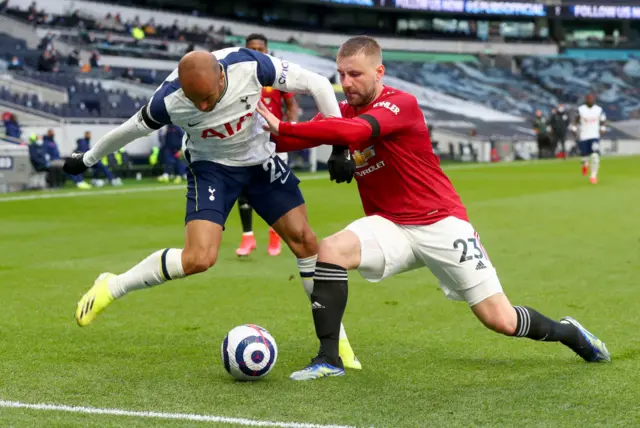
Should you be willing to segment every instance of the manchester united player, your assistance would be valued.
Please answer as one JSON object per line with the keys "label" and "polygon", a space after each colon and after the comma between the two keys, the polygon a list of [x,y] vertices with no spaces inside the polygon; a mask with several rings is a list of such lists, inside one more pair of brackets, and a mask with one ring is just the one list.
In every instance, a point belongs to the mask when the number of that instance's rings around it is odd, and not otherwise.
{"label": "manchester united player", "polygon": [[346,98],[341,106],[342,118],[315,118],[311,122],[295,124],[281,122],[262,105],[257,108],[274,133],[279,133],[276,142],[280,151],[297,150],[323,144],[348,145],[356,165],[355,176],[366,217],[356,220],[343,230],[321,242],[311,298],[314,323],[320,343],[320,352],[306,368],[290,375],[293,380],[305,380],[344,375],[344,371],[338,353],[339,326],[347,303],[347,270],[358,269],[364,278],[372,282],[416,268],[427,267],[437,277],[446,296],[451,299],[466,301],[474,314],[486,327],[504,335],[564,344],[588,362],[611,361],[606,345],[569,316],[557,322],[528,307],[512,305],[504,293],[496,272],[467,216],[466,210],[453,186],[440,167],[438,157],[434,154],[423,114],[414,95],[382,85],[384,70],[380,45],[370,37],[360,36],[349,39],[341,46],[337,55],[337,67]]}
{"label": "manchester united player", "polygon": [[[283,104],[286,109],[286,117],[288,122],[296,122],[298,119],[298,108],[293,93],[285,92],[280,91],[271,87],[264,87],[262,90],[262,100],[265,106],[279,119],[283,119]],[[238,200],[238,206],[243,229],[243,233],[241,243],[235,252],[239,256],[248,256],[256,247],[256,242],[252,228],[252,218],[253,210],[246,197],[243,193]],[[268,40],[263,34],[251,34],[246,38],[245,47],[263,53],[268,53]],[[273,228],[269,228],[269,244],[267,250],[269,255],[276,256],[280,254],[281,250],[281,243],[280,236],[275,232]],[[286,164],[288,161],[288,153],[276,153]]]}

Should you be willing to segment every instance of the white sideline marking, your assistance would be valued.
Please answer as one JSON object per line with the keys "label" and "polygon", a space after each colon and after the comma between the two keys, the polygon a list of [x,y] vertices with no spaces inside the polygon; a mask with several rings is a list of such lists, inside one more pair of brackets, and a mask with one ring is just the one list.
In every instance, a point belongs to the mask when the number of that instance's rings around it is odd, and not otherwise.
{"label": "white sideline marking", "polygon": [[[153,186],[144,186],[129,188],[98,190],[78,190],[63,192],[41,193],[42,194],[12,196],[3,198],[0,197],[0,202],[6,202],[32,200],[43,199],[50,199],[95,196],[121,194],[138,193],[165,190],[177,190],[182,189],[186,191],[186,182],[185,184],[175,185]],[[323,179],[328,178],[328,174],[317,174],[307,176],[297,177],[302,181]]]}
{"label": "white sideline marking", "polygon": [[[181,189],[186,190],[186,183],[179,185],[149,186],[143,186],[130,188],[99,190],[77,190],[65,192],[61,192],[43,193],[31,195],[21,195],[5,197],[0,197],[0,203],[7,202],[46,199],[50,199],[95,196],[120,194],[139,193],[166,190],[177,190]],[[522,166],[531,166],[549,163],[555,163],[566,162],[562,160],[553,159],[551,160],[541,160],[510,162],[465,164],[459,165],[446,165],[442,167],[444,171],[491,168]],[[311,181],[323,179],[328,179],[328,174],[323,173],[297,177],[302,181]],[[610,160],[622,158],[627,156],[617,156],[606,159]]]}
{"label": "white sideline marking", "polygon": [[107,408],[100,408],[51,404],[32,404],[13,401],[0,400],[0,408],[19,408],[37,410],[65,412],[88,414],[123,416],[145,418],[168,419],[204,422],[214,422],[247,426],[269,427],[292,428],[355,428],[350,426],[336,425],[326,425],[306,423],[288,422],[267,421],[207,415],[176,413],[171,413],[148,411],[134,411],[121,409]]}

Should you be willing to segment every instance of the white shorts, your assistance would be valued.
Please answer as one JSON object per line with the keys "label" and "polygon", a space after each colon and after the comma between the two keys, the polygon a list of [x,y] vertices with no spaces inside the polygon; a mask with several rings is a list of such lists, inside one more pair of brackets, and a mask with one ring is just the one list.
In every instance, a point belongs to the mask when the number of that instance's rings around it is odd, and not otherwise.
{"label": "white shorts", "polygon": [[276,153],[277,156],[287,165],[288,165],[288,154],[287,152],[283,152],[281,153]]}
{"label": "white shorts", "polygon": [[482,246],[478,235],[470,223],[454,217],[448,217],[434,224],[423,226],[399,225],[379,216],[368,216],[355,221],[345,228],[358,236],[361,246],[361,262],[358,270],[364,278],[371,282],[377,282],[390,276],[426,266],[436,276],[445,295],[450,299],[466,301],[471,306],[503,291],[495,269]]}

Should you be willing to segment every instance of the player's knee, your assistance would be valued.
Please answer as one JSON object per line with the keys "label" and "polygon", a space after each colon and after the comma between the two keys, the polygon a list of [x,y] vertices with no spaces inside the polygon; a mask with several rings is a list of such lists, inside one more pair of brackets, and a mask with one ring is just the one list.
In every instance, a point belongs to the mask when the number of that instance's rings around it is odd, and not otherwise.
{"label": "player's knee", "polygon": [[513,306],[509,303],[504,294],[500,294],[492,296],[472,307],[472,310],[479,320],[488,328],[495,332],[509,336],[515,335],[517,327],[517,315]]}
{"label": "player's knee", "polygon": [[204,272],[215,265],[217,258],[217,252],[213,251],[193,251],[189,252],[183,252],[183,270],[186,276]]}
{"label": "player's knee", "polygon": [[344,266],[345,262],[349,259],[349,250],[345,246],[340,234],[336,234],[323,239],[320,243],[318,249],[318,259],[325,262],[330,263],[349,268],[352,266]]}

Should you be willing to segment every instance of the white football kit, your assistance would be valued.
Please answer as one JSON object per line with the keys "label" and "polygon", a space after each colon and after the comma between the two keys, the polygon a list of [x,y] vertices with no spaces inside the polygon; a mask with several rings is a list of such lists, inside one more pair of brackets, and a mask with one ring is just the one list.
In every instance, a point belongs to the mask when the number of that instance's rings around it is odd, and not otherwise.
{"label": "white football kit", "polygon": [[600,128],[602,123],[606,122],[606,115],[601,107],[597,105],[594,105],[590,107],[584,104],[578,108],[579,120],[579,141],[582,141],[596,139],[600,139],[601,135]]}
{"label": "white football kit", "polygon": [[212,52],[219,62],[224,78],[224,89],[213,110],[209,112],[202,112],[185,96],[180,86],[177,69],[160,85],[149,102],[135,115],[105,136],[83,156],[84,165],[91,166],[103,157],[130,142],[168,124],[174,124],[184,129],[183,149],[188,162],[187,203],[185,221],[206,220],[224,226],[229,213],[242,192],[259,215],[270,225],[291,210],[305,202],[298,188],[299,181],[280,158],[275,156],[275,144],[269,141],[270,133],[264,130],[256,109],[264,86],[295,93],[306,93],[313,96],[320,111],[326,117],[340,117],[341,113],[333,89],[328,79],[291,63],[246,48],[229,48]]}

